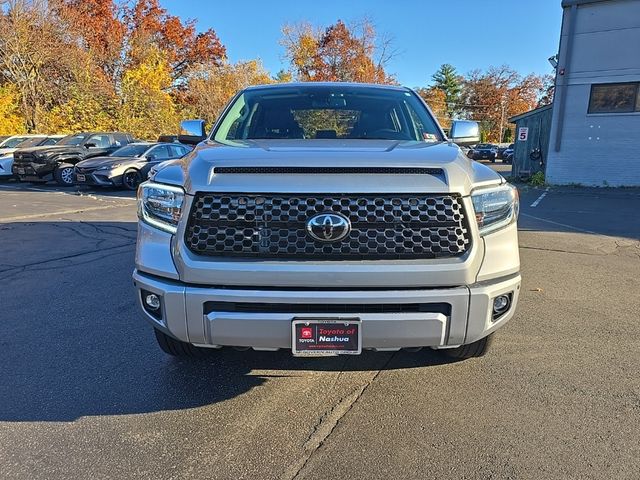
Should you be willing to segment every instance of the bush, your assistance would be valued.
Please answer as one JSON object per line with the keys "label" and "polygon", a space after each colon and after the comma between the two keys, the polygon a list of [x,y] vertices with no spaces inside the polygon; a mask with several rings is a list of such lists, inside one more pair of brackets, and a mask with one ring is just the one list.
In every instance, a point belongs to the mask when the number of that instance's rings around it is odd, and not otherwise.
{"label": "bush", "polygon": [[544,173],[540,171],[536,173],[530,178],[529,183],[530,185],[535,186],[543,186],[545,183],[545,178]]}

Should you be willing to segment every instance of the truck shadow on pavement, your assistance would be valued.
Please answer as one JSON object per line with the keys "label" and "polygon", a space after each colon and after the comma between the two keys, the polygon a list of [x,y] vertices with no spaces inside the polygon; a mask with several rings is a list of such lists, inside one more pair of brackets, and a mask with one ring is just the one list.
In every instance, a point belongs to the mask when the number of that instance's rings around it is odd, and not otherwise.
{"label": "truck shadow on pavement", "polygon": [[362,356],[318,359],[292,358],[290,351],[268,352],[221,350],[204,360],[190,361],[171,358],[162,353],[156,344],[151,327],[142,319],[135,304],[131,277],[134,261],[135,223],[98,221],[0,223],[0,243],[5,246],[0,262],[0,276],[3,297],[0,313],[0,421],[19,422],[46,421],[73,421],[84,416],[124,415],[194,408],[231,399],[267,382],[274,377],[303,376],[310,372],[373,371],[383,369],[416,368],[449,363],[446,358],[432,351],[385,353],[364,352]]}

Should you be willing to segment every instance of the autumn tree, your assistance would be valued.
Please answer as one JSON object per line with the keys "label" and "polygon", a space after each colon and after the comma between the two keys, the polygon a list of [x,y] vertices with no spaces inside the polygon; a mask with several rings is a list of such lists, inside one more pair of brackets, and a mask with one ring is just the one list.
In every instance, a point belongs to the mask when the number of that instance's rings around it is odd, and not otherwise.
{"label": "autumn tree", "polygon": [[139,55],[139,61],[125,70],[123,74],[120,98],[122,104],[118,110],[117,123],[121,130],[134,133],[143,139],[152,140],[164,133],[177,131],[182,114],[168,90],[172,82],[171,67],[163,52],[157,48],[150,48],[146,50],[144,58]]}
{"label": "autumn tree", "polygon": [[183,86],[190,69],[199,65],[214,66],[220,66],[226,58],[226,50],[214,30],[210,29],[201,33],[196,32],[194,20],[183,22],[179,17],[171,15],[159,5],[159,0],[137,0],[134,5],[126,10],[125,19],[129,33],[129,42],[133,47],[130,53],[130,63],[136,63],[136,53],[143,51],[141,45],[152,44],[161,51],[167,60],[173,86]]}
{"label": "autumn tree", "polygon": [[32,132],[38,129],[40,120],[55,100],[58,79],[63,75],[61,67],[61,48],[65,45],[62,25],[48,7],[46,0],[4,0],[0,14],[0,67],[1,83],[13,85],[18,93],[21,114],[24,118],[26,131]]}
{"label": "autumn tree", "polygon": [[432,75],[432,87],[444,93],[444,104],[447,116],[451,119],[461,111],[459,103],[462,90],[462,78],[451,64],[444,64]]}
{"label": "autumn tree", "polygon": [[555,91],[555,76],[550,74],[546,74],[541,77],[542,82],[541,95],[538,101],[538,107],[549,105],[553,102],[554,95]]}
{"label": "autumn tree", "polygon": [[17,133],[23,133],[25,128],[24,119],[20,112],[20,105],[18,91],[15,85],[9,84],[0,87],[0,135],[11,135]]}
{"label": "autumn tree", "polygon": [[500,142],[503,138],[504,128],[511,128],[507,123],[508,118],[535,108],[542,93],[543,82],[540,76],[533,74],[522,77],[518,72],[505,65],[498,67],[490,67],[485,71],[475,70],[469,73],[463,82],[463,91],[461,97],[470,117],[479,121],[488,141]]}
{"label": "autumn tree", "polygon": [[91,57],[90,67],[94,67],[111,81],[116,81],[121,69],[127,29],[124,20],[125,10],[123,4],[117,3],[113,0],[58,0],[52,3],[56,11],[65,22],[69,29],[80,41],[82,46]]}
{"label": "autumn tree", "polygon": [[192,107],[196,116],[205,120],[210,124],[214,122],[223,108],[238,91],[251,85],[273,83],[272,79],[261,63],[255,60],[230,64],[226,63],[215,68],[203,68],[197,72],[193,72],[192,77],[189,82],[188,97],[188,102]]}
{"label": "autumn tree", "polygon": [[341,81],[379,83],[394,83],[394,78],[385,72],[385,67],[396,52],[391,48],[392,42],[387,38],[377,43],[377,36],[374,26],[367,20],[348,26],[339,19],[336,23],[325,28],[318,28],[306,23],[294,25],[285,25],[282,30],[283,36],[281,43],[285,49],[285,54],[297,79],[301,81]]}
{"label": "autumn tree", "polygon": [[446,94],[443,90],[435,87],[431,87],[429,88],[420,88],[416,90],[416,93],[423,98],[432,111],[441,126],[446,129],[450,128],[451,122],[451,118],[447,107]]}

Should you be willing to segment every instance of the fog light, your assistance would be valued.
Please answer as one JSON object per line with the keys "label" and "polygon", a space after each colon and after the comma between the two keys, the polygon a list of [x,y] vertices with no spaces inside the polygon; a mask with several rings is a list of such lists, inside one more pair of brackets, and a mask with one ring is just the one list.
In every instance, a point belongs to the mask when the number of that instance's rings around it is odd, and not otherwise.
{"label": "fog light", "polygon": [[161,304],[159,298],[156,294],[150,293],[146,295],[145,300],[146,305],[152,310],[155,311],[159,309]]}
{"label": "fog light", "polygon": [[512,294],[510,292],[509,294],[501,295],[495,298],[493,302],[493,312],[492,316],[493,320],[497,319],[499,317],[507,311],[508,311],[510,307]]}

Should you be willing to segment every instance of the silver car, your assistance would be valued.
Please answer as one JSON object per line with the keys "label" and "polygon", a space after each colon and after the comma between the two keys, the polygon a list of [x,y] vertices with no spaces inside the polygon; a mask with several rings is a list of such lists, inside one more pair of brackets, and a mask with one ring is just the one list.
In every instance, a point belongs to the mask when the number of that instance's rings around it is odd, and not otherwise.
{"label": "silver car", "polygon": [[24,134],[9,137],[0,143],[0,178],[13,178],[12,167],[15,150],[22,148],[27,148],[39,146],[45,146],[54,145],[65,136],[63,135]]}
{"label": "silver car", "polygon": [[165,161],[182,157],[191,151],[192,147],[175,143],[162,143],[140,142],[126,145],[107,156],[96,157],[79,162],[74,168],[74,184],[80,185],[123,187],[130,190],[135,190],[140,183],[145,179],[153,166]]}

